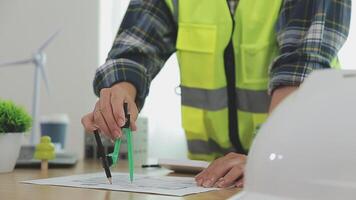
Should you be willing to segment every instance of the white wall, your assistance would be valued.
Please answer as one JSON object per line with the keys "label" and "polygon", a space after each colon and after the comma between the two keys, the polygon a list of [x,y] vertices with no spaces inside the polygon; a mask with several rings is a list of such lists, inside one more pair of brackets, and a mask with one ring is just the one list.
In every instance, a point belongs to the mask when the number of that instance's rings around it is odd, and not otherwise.
{"label": "white wall", "polygon": [[352,10],[353,12],[351,22],[351,27],[348,39],[346,43],[342,49],[341,50],[339,54],[341,62],[342,65],[344,69],[356,69],[355,59],[356,45],[356,3],[354,2],[353,1]]}
{"label": "white wall", "polygon": [[179,71],[176,57],[174,54],[168,61],[157,77],[153,81],[151,85],[150,92],[140,116],[149,116],[149,156],[157,158],[187,158],[187,147],[184,132],[181,126],[180,101],[180,96],[176,94],[175,90],[179,83]]}
{"label": "white wall", "polygon": [[[95,70],[99,63],[98,56],[99,5],[98,0],[89,0],[91,1],[78,0],[74,1],[70,0],[53,1],[43,0],[0,0],[0,60],[9,60],[13,59],[26,58],[52,33],[59,28],[63,31],[56,40],[50,45],[46,51],[48,60],[47,67],[48,74],[51,86],[51,96],[49,97],[42,86],[41,103],[41,114],[60,113],[68,113],[70,117],[71,123],[69,129],[69,137],[67,137],[67,150],[75,152],[82,157],[83,149],[83,131],[80,121],[81,116],[85,113],[91,110],[95,100],[92,90],[91,84]],[[11,99],[19,104],[23,104],[30,111],[32,101],[33,81],[33,68],[32,64],[19,67],[0,68],[0,98]]]}

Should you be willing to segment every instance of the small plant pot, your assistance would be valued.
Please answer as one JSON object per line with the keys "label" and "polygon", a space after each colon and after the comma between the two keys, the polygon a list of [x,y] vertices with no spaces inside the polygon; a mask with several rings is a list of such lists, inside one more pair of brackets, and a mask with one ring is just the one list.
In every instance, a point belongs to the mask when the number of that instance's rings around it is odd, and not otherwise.
{"label": "small plant pot", "polygon": [[4,133],[0,134],[0,173],[12,172],[15,166],[17,158],[18,158],[21,146],[23,135],[23,133],[7,133],[3,134]]}

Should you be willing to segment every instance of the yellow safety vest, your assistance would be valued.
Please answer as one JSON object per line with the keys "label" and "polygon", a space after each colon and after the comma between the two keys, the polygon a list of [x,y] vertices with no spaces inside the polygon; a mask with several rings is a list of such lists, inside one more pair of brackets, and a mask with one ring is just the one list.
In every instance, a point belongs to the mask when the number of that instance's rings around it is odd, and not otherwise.
{"label": "yellow safety vest", "polygon": [[276,39],[275,26],[283,0],[240,0],[234,16],[232,17],[226,0],[165,0],[178,24],[178,32],[176,45],[181,77],[182,119],[182,124],[186,134],[190,159],[212,160],[233,150],[241,153],[247,152],[254,138],[255,129],[265,121],[270,103],[270,98],[267,93],[269,77],[269,64],[280,54]]}

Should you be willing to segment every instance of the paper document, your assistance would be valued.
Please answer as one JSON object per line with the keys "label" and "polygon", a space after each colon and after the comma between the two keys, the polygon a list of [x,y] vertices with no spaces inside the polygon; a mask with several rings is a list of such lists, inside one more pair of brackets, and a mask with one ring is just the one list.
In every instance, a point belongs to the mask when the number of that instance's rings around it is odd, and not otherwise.
{"label": "paper document", "polygon": [[43,185],[47,185],[66,186],[83,188],[102,189],[118,191],[123,191],[145,193],[161,194],[163,195],[182,196],[197,193],[205,192],[215,190],[218,188],[205,188],[196,186],[195,178],[187,177],[154,176],[145,175],[139,174],[135,174],[133,184],[129,180],[129,175],[126,173],[112,173],[113,184],[110,185],[104,173],[93,173],[91,174],[87,174],[70,176],[54,178],[33,180],[27,181],[22,181],[22,183],[26,183]]}

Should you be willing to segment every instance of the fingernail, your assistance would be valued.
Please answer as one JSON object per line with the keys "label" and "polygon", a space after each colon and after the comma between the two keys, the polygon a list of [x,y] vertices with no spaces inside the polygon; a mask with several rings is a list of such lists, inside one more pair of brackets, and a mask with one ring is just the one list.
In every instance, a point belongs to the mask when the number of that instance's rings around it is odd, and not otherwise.
{"label": "fingernail", "polygon": [[119,138],[120,136],[120,135],[119,131],[115,130],[117,131],[114,131],[114,134],[115,138]]}
{"label": "fingernail", "polygon": [[203,186],[206,187],[211,187],[212,183],[212,181],[210,180],[206,180],[208,181],[204,181]]}
{"label": "fingernail", "polygon": [[220,178],[215,182],[214,187],[218,187],[218,185],[223,179],[223,177]]}
{"label": "fingernail", "polygon": [[222,180],[216,185],[221,188],[222,187],[224,187],[225,180]]}
{"label": "fingernail", "polygon": [[241,188],[243,187],[243,183],[238,183],[236,186],[236,187]]}
{"label": "fingernail", "polygon": [[121,118],[119,118],[119,123],[118,121],[119,125],[120,126],[124,126],[125,125],[125,121]]}

